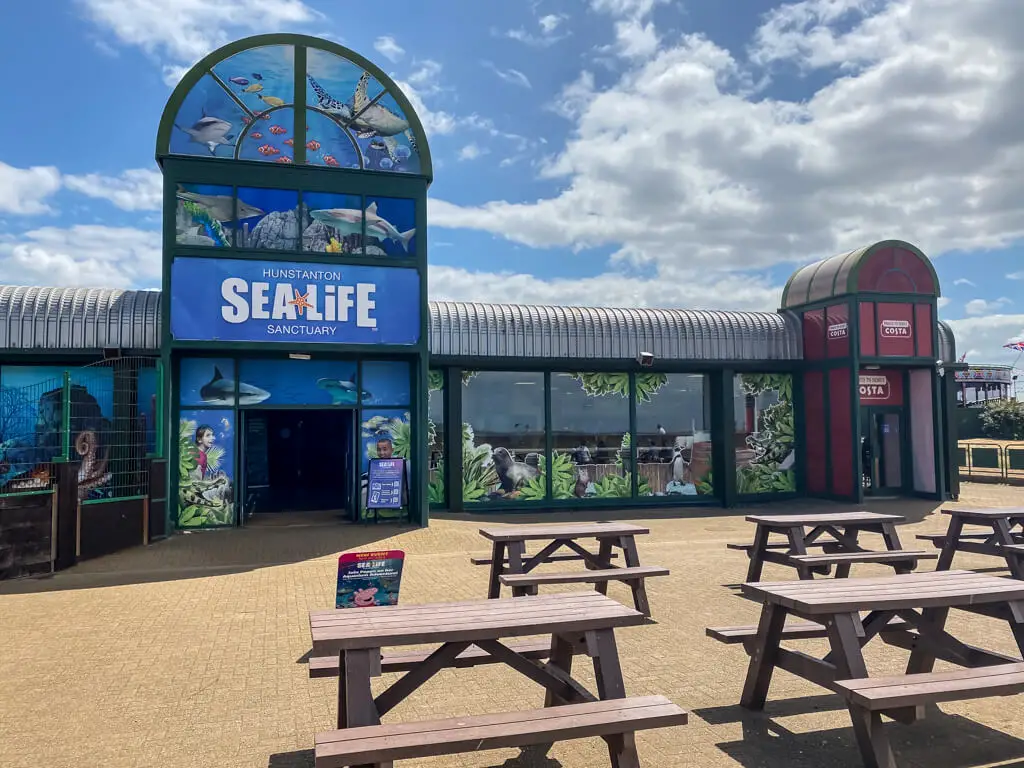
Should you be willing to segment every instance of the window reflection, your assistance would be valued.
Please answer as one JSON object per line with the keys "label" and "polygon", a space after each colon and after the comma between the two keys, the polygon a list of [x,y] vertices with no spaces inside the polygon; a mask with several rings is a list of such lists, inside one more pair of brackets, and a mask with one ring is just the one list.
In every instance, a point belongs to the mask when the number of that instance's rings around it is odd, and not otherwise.
{"label": "window reflection", "polygon": [[711,422],[709,391],[705,386],[705,376],[698,374],[671,374],[641,373],[636,375],[636,391],[637,467],[641,496],[685,496],[713,494]]}

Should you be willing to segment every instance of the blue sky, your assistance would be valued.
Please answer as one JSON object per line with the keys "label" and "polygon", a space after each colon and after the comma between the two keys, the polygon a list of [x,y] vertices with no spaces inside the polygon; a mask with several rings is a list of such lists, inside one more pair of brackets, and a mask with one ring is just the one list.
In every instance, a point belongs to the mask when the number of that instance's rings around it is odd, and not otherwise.
{"label": "blue sky", "polygon": [[917,244],[934,259],[943,288],[942,316],[955,324],[960,348],[976,362],[1014,362],[1002,344],[1024,337],[1024,143],[1021,59],[1024,33],[1003,22],[1019,11],[1014,0],[807,0],[785,3],[762,0],[545,0],[394,2],[369,14],[324,0],[55,0],[45,3],[9,3],[0,12],[2,27],[19,31],[0,52],[9,118],[0,122],[0,282],[155,287],[159,284],[159,174],[153,159],[155,132],[165,102],[181,73],[205,53],[232,39],[274,30],[326,36],[376,61],[409,95],[427,129],[435,165],[429,224],[432,297],[546,303],[775,309],[785,280],[798,265],[882,239],[901,238]]}

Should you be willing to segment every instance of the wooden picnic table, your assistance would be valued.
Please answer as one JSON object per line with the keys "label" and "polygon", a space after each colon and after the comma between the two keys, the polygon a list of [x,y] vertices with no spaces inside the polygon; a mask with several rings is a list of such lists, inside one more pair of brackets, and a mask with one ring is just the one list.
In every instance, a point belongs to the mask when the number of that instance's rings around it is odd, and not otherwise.
{"label": "wooden picnic table", "polygon": [[[944,628],[950,608],[959,608],[1007,621],[1020,652],[1024,655],[1024,582],[967,571],[935,571],[873,578],[750,583],[741,586],[745,595],[763,603],[757,634],[746,646],[750,659],[741,701],[745,708],[763,710],[774,668],[780,668],[847,696],[857,741],[867,767],[894,768],[895,763],[879,716],[883,713],[904,723],[921,718],[924,704],[1024,691],[1024,666],[1020,659],[971,646],[952,637]],[[869,678],[861,648],[878,635],[883,641],[911,651],[906,675],[895,678]],[[829,640],[830,652],[823,659],[780,647],[789,630],[784,624],[788,613],[817,623]],[[967,667],[969,671],[932,673],[936,658]]]}
{"label": "wooden picnic table", "polygon": [[[548,692],[544,707],[625,699],[625,688],[613,629],[640,624],[645,620],[640,613],[593,591],[541,595],[530,599],[491,599],[466,602],[318,611],[309,614],[314,656],[338,655],[339,659],[338,729],[347,729],[378,725],[381,718],[440,670],[465,666],[454,662],[471,645],[541,685]],[[440,642],[441,646],[410,668],[406,674],[374,698],[370,680],[380,675],[381,648]],[[541,634],[551,637],[550,661],[544,665],[526,658],[501,641]],[[620,716],[628,733],[608,742],[613,766],[639,766],[631,725]],[[597,696],[571,676],[572,659],[582,645],[593,659],[597,685]],[[317,765],[329,763],[330,751],[346,744],[336,731],[322,745],[318,739]],[[677,723],[682,711],[675,708],[670,717]],[[480,693],[492,697],[492,691]]]}
{"label": "wooden picnic table", "polygon": [[[921,534],[916,538],[931,541],[940,551],[936,570],[947,570],[951,567],[955,553],[960,551],[1004,557],[1012,575],[1019,579],[1024,579],[1024,561],[1015,547],[1024,543],[1024,507],[1004,508],[978,508],[942,509],[942,513],[951,516],[946,534]],[[989,529],[984,532],[965,532],[964,528],[969,526]],[[1011,547],[1006,551],[1003,547]]]}
{"label": "wooden picnic table", "polygon": [[[498,598],[503,583],[513,587],[514,595],[535,594],[540,584],[592,582],[599,593],[607,594],[608,580],[619,580],[629,584],[633,592],[635,607],[647,617],[651,614],[644,579],[651,576],[668,575],[669,571],[661,567],[641,565],[634,537],[650,533],[648,528],[628,523],[612,522],[509,526],[481,528],[478,533],[492,542],[488,598]],[[571,550],[576,558],[583,560],[588,570],[584,573],[547,573],[528,576],[539,565],[569,558],[555,553],[564,548]],[[548,542],[535,554],[526,556],[526,541],[543,541]],[[621,568],[612,565],[616,548],[622,550],[625,567]],[[584,539],[596,539],[599,545],[596,553],[578,542]]]}
{"label": "wooden picnic table", "polygon": [[[765,561],[795,567],[801,579],[812,579],[815,572],[828,575],[831,565],[836,565],[836,578],[848,578],[852,563],[874,562],[892,566],[897,573],[912,571],[919,559],[933,559],[935,555],[927,552],[903,550],[894,524],[904,521],[903,516],[863,511],[854,512],[764,515],[748,515],[746,520],[757,525],[753,545],[729,544],[729,548],[746,550],[750,559],[746,581],[753,582],[760,578]],[[881,534],[885,547],[883,551],[867,550],[860,545],[859,536],[864,532]],[[771,541],[772,534],[785,537],[785,541]],[[820,548],[822,553],[809,554],[808,549]]]}

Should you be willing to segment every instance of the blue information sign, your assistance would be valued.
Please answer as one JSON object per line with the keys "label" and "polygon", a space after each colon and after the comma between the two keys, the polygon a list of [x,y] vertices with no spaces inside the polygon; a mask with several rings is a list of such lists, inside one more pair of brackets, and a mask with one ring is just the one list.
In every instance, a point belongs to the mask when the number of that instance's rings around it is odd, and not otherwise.
{"label": "blue information sign", "polygon": [[367,509],[401,509],[403,505],[403,494],[405,482],[405,472],[404,459],[398,458],[389,459],[370,459],[368,471]]}
{"label": "blue information sign", "polygon": [[170,320],[172,336],[177,340],[259,342],[374,344],[413,345],[420,340],[420,284],[418,272],[412,268],[340,265],[213,258],[178,257],[171,263]]}

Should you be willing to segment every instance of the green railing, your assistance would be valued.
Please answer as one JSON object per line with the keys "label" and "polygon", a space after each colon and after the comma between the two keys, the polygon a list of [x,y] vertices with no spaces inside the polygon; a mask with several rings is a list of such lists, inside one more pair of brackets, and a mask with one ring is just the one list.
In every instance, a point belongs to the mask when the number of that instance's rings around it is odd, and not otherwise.
{"label": "green railing", "polygon": [[1024,483],[1024,442],[1001,443],[991,442],[971,442],[958,445],[958,463],[961,477],[971,480]]}

